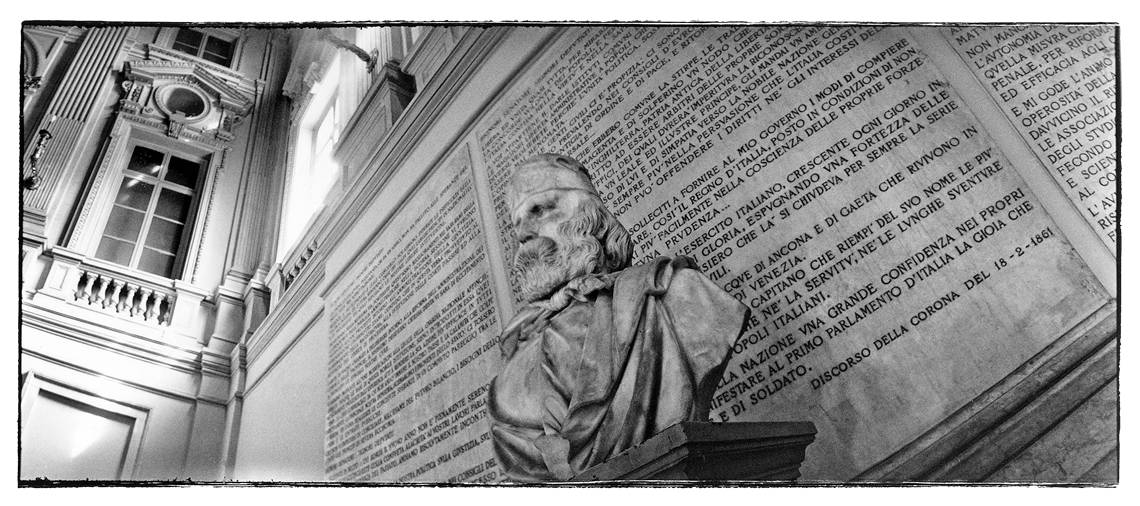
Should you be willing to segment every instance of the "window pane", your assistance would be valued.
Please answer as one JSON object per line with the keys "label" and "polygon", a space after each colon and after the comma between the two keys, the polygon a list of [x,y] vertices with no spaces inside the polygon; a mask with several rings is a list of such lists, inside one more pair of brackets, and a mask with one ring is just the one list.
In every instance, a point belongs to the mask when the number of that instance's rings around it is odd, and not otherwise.
{"label": "window pane", "polygon": [[182,223],[186,223],[190,208],[191,197],[168,189],[162,189],[156,208],[155,213],[160,216]]}
{"label": "window pane", "polygon": [[136,146],[128,164],[127,169],[133,171],[153,176],[157,176],[161,168],[164,156],[161,152],[142,146]]}
{"label": "window pane", "polygon": [[331,110],[323,116],[314,136],[314,144],[318,146],[331,141],[335,140],[334,125],[334,115]]}
{"label": "window pane", "polygon": [[182,51],[196,56],[201,45],[203,34],[199,32],[189,29],[179,29],[177,33],[173,47],[176,50]]}
{"label": "window pane", "polygon": [[172,156],[170,162],[165,178],[168,181],[194,189],[197,183],[200,166],[198,163]]}
{"label": "window pane", "polygon": [[178,247],[183,226],[179,224],[157,217],[155,217],[151,222],[146,241],[148,247],[154,248],[170,254],[176,253]]}
{"label": "window pane", "polygon": [[223,65],[229,66],[232,61],[233,50],[233,46],[232,42],[213,37],[207,37],[206,43],[202,57],[209,61]]}
{"label": "window pane", "polygon": [[119,206],[114,206],[113,208],[105,230],[105,234],[130,241],[137,241],[142,225],[146,213]]}
{"label": "window pane", "polygon": [[143,271],[169,278],[173,274],[174,259],[174,255],[168,255],[149,249],[144,248],[143,252],[140,259],[138,268]]}
{"label": "window pane", "polygon": [[134,247],[133,243],[127,242],[104,236],[101,241],[95,257],[122,265],[129,265],[130,260]]}
{"label": "window pane", "polygon": [[116,204],[143,211],[147,210],[154,186],[137,179],[125,178],[120,188],[115,202]]}

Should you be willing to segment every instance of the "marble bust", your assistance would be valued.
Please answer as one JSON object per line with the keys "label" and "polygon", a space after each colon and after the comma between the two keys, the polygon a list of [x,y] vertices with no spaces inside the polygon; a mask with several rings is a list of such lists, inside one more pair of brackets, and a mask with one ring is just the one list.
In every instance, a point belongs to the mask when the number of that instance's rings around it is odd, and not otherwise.
{"label": "marble bust", "polygon": [[603,204],[583,164],[563,155],[543,154],[528,159],[513,171],[506,191],[517,248],[514,271],[523,305],[499,336],[504,366],[491,385],[488,402],[495,456],[510,480],[529,482],[565,480],[638,444],[677,422],[707,420],[711,398],[728,359],[730,350],[748,318],[748,309],[699,272],[693,259],[661,257],[643,265],[631,266],[632,246],[628,232]]}

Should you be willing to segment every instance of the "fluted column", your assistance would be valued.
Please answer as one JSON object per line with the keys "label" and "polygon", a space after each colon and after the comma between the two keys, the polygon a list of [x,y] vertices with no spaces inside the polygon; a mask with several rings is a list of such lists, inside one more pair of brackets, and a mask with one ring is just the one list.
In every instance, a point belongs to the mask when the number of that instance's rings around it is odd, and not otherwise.
{"label": "fluted column", "polygon": [[[23,210],[25,214],[45,216],[57,187],[68,169],[88,121],[96,107],[108,73],[113,70],[113,64],[124,44],[131,28],[122,26],[91,28],[86,34],[52,98],[40,123],[32,132],[48,126],[52,136],[38,165],[39,174],[42,180],[37,190],[24,190]],[[25,176],[30,175],[30,163],[31,149],[25,149],[22,167]]]}

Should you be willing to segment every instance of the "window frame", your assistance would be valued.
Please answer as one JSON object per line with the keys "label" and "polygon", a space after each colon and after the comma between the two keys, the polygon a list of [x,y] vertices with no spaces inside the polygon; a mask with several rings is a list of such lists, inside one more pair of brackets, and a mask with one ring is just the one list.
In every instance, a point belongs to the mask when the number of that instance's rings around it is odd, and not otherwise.
{"label": "window frame", "polygon": [[[198,60],[210,65],[214,65],[229,69],[234,69],[240,58],[242,42],[242,37],[236,32],[224,29],[192,26],[171,27],[162,46],[180,55]],[[229,64],[219,63],[206,58],[204,54],[208,39],[212,38],[231,43],[232,50]],[[190,53],[176,47],[179,30],[188,30],[196,32],[202,35],[202,39],[195,52]]]}
{"label": "window frame", "polygon": [[[300,109],[294,127],[290,134],[293,156],[286,176],[284,196],[276,253],[278,263],[284,261],[303,241],[314,222],[320,215],[330,194],[335,191],[343,175],[344,166],[336,162],[335,170],[324,179],[319,179],[318,135],[322,124],[327,117],[332,117],[333,138],[327,145],[328,154],[333,155],[343,137],[348,120],[348,111],[342,95],[343,59],[339,53],[333,53],[320,78],[312,85],[306,101]],[[302,218],[297,214],[299,204],[297,187],[308,187],[316,180],[321,180],[324,190],[320,203],[306,202],[307,215]],[[298,177],[304,177],[304,182],[298,182]]]}
{"label": "window frame", "polygon": [[[201,194],[210,164],[209,156],[191,153],[169,144],[149,142],[136,138],[127,144],[125,157],[120,161],[115,184],[110,185],[112,190],[108,211],[97,236],[92,256],[97,259],[129,269],[170,279],[180,279],[185,269],[193,230],[197,217]],[[189,209],[180,233],[177,249],[174,253],[173,266],[169,276],[146,271],[139,267],[144,252],[147,248],[165,253],[146,244],[163,190],[170,190],[190,197]],[[128,180],[139,181],[153,186],[130,258],[126,265],[98,256],[98,251],[104,237],[128,242],[123,238],[108,234],[107,229],[114,209],[120,205],[115,202],[123,182]],[[162,168],[156,176],[128,170],[128,166],[135,150],[140,146],[163,154]],[[164,179],[170,168],[170,162],[175,157],[198,164],[198,176],[193,189]],[[157,218],[173,221],[160,216]]]}
{"label": "window frame", "polygon": [[[224,146],[207,144],[189,140],[176,141],[146,125],[120,117],[116,121],[93,179],[76,218],[70,221],[64,247],[83,256],[85,262],[157,283],[173,280],[195,284],[202,260],[207,221],[212,212],[219,176],[225,163]],[[141,143],[160,147],[162,151],[181,153],[183,157],[204,160],[204,172],[199,181],[200,187],[191,206],[191,213],[186,225],[190,230],[182,258],[180,274],[171,278],[167,278],[99,259],[95,255],[107,224],[134,146]]]}

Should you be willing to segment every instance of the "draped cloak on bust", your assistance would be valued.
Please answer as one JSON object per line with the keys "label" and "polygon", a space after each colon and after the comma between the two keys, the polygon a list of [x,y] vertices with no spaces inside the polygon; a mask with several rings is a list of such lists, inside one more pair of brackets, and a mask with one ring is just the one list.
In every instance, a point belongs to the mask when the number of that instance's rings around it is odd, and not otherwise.
{"label": "draped cloak on bust", "polygon": [[660,258],[616,273],[575,278],[547,300],[525,305],[506,327],[501,337],[504,366],[490,388],[488,407],[495,455],[510,479],[517,481],[565,480],[638,444],[677,422],[707,420],[712,396],[727,362],[729,352],[748,318],[749,310],[697,270],[692,258]]}

